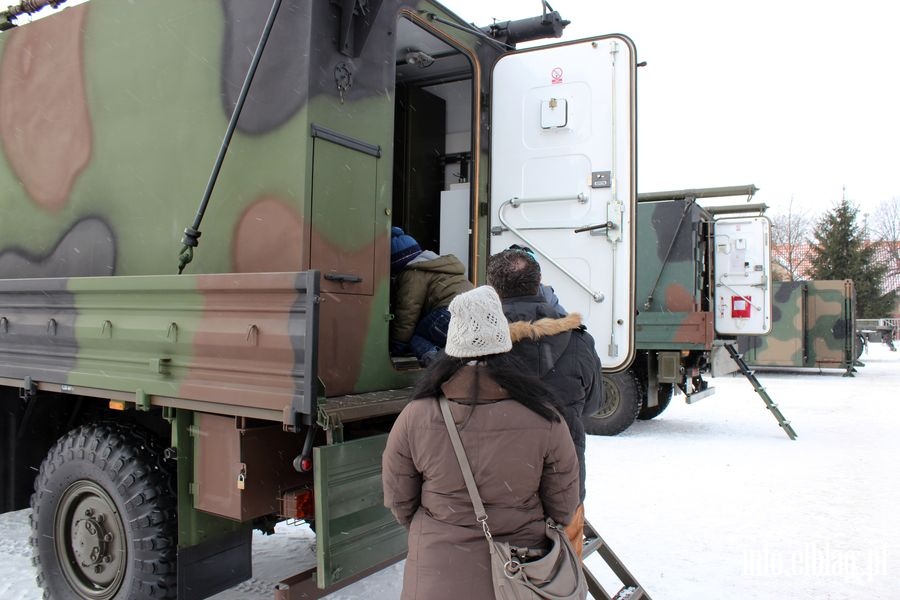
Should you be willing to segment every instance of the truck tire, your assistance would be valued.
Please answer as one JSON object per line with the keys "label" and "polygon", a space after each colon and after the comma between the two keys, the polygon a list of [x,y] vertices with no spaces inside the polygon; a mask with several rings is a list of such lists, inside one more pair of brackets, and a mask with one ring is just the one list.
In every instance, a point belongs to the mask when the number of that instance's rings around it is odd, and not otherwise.
{"label": "truck tire", "polygon": [[644,391],[642,407],[637,418],[640,420],[650,420],[661,414],[669,405],[673,396],[674,388],[672,383],[660,383],[658,386],[658,392],[657,396],[658,404],[652,408],[646,405],[647,395]]}
{"label": "truck tire", "polygon": [[863,352],[867,347],[867,340],[865,336],[858,332],[856,335],[855,360],[859,360],[862,356]]}
{"label": "truck tire", "polygon": [[81,427],[64,435],[49,452],[40,468],[31,500],[32,546],[38,581],[45,599],[124,600],[146,600],[175,599],[176,593],[177,509],[173,475],[163,461],[162,450],[150,435],[136,428],[114,424],[95,424]]}
{"label": "truck tire", "polygon": [[582,417],[582,421],[587,434],[612,436],[620,433],[628,428],[635,420],[642,406],[641,384],[631,369],[622,372],[603,375],[605,397],[600,409],[595,415]]}

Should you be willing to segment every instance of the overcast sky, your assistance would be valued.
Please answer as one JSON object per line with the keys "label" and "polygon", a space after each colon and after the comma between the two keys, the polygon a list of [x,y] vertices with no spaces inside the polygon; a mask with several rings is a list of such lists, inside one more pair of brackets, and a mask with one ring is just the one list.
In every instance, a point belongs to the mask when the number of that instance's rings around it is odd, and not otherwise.
{"label": "overcast sky", "polygon": [[[571,22],[563,38],[568,40],[608,33],[623,33],[635,40],[639,60],[649,63],[639,70],[638,105],[639,135],[638,166],[640,192],[754,183],[761,189],[755,198],[772,206],[770,214],[785,212],[792,197],[795,207],[821,214],[841,199],[842,191],[865,212],[874,212],[879,204],[900,194],[900,2],[889,0],[794,0],[739,2],[724,0],[619,0],[613,3],[593,0],[552,0],[550,4]],[[462,18],[480,25],[541,14],[541,0],[445,0],[445,4]]]}
{"label": "overcast sky", "polygon": [[[725,0],[620,0],[612,3],[593,0],[551,0],[550,4],[571,22],[563,39],[574,39],[607,33],[624,33],[635,41],[639,60],[649,63],[638,70],[639,192],[755,183],[761,190],[755,200],[766,202],[773,213],[786,212],[789,200],[814,214],[825,211],[841,198],[843,185],[848,198],[858,204],[863,212],[872,212],[882,202],[900,193],[900,2],[861,0],[847,2],[796,0],[737,2]],[[540,14],[540,0],[446,0],[445,4],[463,18],[479,25]]]}

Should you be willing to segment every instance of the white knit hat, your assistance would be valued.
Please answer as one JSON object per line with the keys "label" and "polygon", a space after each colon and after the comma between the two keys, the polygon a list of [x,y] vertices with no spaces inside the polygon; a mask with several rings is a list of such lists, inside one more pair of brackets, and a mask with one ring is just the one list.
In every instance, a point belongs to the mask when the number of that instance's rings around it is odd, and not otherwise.
{"label": "white knit hat", "polygon": [[487,286],[481,286],[454,298],[449,307],[451,318],[449,323],[445,353],[450,356],[462,358],[477,357],[508,352],[512,347],[507,320],[504,315],[501,302],[494,288]]}

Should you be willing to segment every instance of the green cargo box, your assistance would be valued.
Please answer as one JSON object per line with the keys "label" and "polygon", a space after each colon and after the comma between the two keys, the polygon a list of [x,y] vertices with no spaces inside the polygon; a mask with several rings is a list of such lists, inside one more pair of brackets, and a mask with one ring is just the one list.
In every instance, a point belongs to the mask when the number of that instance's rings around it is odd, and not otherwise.
{"label": "green cargo box", "polygon": [[773,327],[770,334],[760,337],[738,336],[738,347],[747,363],[754,366],[832,368],[852,369],[861,349],[855,334],[855,288],[852,280],[779,282],[774,285]]}

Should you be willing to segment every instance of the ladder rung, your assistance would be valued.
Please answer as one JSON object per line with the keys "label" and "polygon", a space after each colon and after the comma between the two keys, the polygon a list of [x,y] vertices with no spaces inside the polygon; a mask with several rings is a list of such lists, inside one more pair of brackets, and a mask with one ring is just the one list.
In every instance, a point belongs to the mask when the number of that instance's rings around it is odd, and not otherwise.
{"label": "ladder rung", "polygon": [[757,393],[764,401],[768,410],[775,416],[780,426],[788,435],[792,440],[796,438],[796,434],[790,426],[789,422],[785,420],[778,408],[778,404],[774,403],[767,393],[765,387],[761,385],[754,375],[755,371],[750,369],[743,359],[743,353],[738,353],[733,344],[725,344],[725,347],[739,368],[741,372],[748,380],[752,385]]}
{"label": "ladder rung", "polygon": [[638,586],[625,586],[614,595],[611,600],[640,600],[645,598],[645,593],[642,587]]}
{"label": "ladder rung", "polygon": [[592,538],[585,538],[583,545],[583,550],[582,555],[585,557],[594,552],[602,545],[602,541],[597,536]]}

